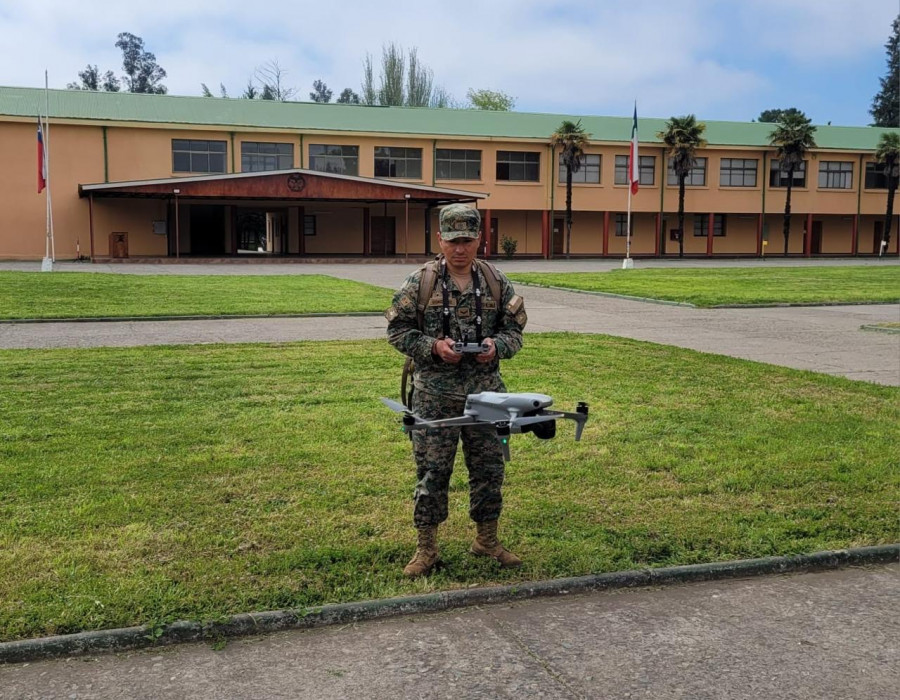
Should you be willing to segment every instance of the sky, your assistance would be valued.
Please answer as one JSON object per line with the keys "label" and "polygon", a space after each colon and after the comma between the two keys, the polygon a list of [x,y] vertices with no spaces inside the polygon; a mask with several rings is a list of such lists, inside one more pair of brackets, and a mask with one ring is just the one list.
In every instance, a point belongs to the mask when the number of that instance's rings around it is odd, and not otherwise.
{"label": "sky", "polygon": [[0,0],[0,86],[43,87],[46,69],[51,88],[65,88],[88,63],[121,75],[121,52],[113,46],[120,31],[139,35],[167,73],[164,83],[172,95],[201,95],[201,82],[217,93],[221,82],[231,96],[239,96],[258,67],[276,61],[282,70],[285,84],[298,90],[295,99],[307,100],[314,80],[324,80],[336,97],[344,87],[360,92],[365,55],[373,55],[377,69],[383,46],[390,42],[418,50],[419,59],[434,71],[434,80],[462,104],[469,88],[500,90],[514,97],[517,111],[575,115],[630,116],[636,100],[639,116],[664,118],[692,113],[702,120],[751,121],[764,109],[798,107],[817,124],[864,126],[872,122],[868,110],[886,71],[885,45],[900,7],[898,0],[463,0],[441,2],[434,0],[317,0],[268,0],[264,3],[227,0],[161,0],[145,3],[99,0],[93,2]]}

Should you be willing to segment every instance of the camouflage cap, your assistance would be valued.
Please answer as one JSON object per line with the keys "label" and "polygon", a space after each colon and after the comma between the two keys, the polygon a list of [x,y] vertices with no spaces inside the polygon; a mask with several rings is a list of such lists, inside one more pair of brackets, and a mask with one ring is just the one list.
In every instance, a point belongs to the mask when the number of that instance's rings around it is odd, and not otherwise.
{"label": "camouflage cap", "polygon": [[450,204],[440,209],[440,235],[443,240],[453,240],[459,238],[477,238],[480,234],[481,215],[478,211],[463,204]]}

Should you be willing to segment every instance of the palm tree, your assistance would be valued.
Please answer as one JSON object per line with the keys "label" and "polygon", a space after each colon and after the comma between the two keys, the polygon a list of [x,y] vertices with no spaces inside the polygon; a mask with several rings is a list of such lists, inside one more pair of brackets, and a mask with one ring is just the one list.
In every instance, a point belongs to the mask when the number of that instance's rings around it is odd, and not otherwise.
{"label": "palm tree", "polygon": [[894,196],[898,186],[898,179],[900,179],[900,135],[896,132],[886,132],[881,135],[875,155],[876,161],[883,164],[887,183],[887,201],[885,219],[879,255],[883,255],[889,245],[893,213]]}
{"label": "palm tree", "polygon": [[560,147],[560,162],[566,166],[566,214],[565,219],[567,232],[566,245],[566,257],[569,257],[570,249],[572,221],[572,174],[579,171],[584,159],[584,149],[588,146],[591,135],[585,132],[580,120],[574,123],[565,119],[551,136],[551,145],[554,149]]}
{"label": "palm tree", "polygon": [[801,113],[784,115],[770,135],[770,144],[776,148],[776,156],[779,161],[780,172],[787,175],[786,196],[783,225],[784,249],[784,256],[788,255],[790,231],[791,197],[794,173],[803,167],[804,159],[810,149],[816,147],[814,136],[817,127],[811,125],[811,121]]}
{"label": "palm tree", "polygon": [[705,129],[705,124],[697,121],[693,113],[682,117],[672,117],[666,123],[666,129],[657,134],[667,147],[679,185],[678,223],[679,237],[679,257],[683,257],[684,251],[684,212],[685,180],[694,166],[696,151],[707,144],[703,136]]}

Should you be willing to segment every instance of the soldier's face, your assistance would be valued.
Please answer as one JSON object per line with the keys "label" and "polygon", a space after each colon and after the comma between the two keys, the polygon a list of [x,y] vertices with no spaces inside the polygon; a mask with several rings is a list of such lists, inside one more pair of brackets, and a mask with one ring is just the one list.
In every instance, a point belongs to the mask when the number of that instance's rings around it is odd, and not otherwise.
{"label": "soldier's face", "polygon": [[449,241],[445,240],[439,236],[439,244],[441,251],[446,258],[448,267],[451,272],[457,274],[464,274],[469,270],[477,254],[480,238],[459,238]]}

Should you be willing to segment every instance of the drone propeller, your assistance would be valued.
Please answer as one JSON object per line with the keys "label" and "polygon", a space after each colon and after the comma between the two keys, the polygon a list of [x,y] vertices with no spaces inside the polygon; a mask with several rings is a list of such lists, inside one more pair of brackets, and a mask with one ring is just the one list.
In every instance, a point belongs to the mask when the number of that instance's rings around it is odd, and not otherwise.
{"label": "drone propeller", "polygon": [[404,405],[394,400],[388,398],[382,397],[380,400],[387,406],[396,412],[403,413],[407,413],[411,414],[411,411]]}

